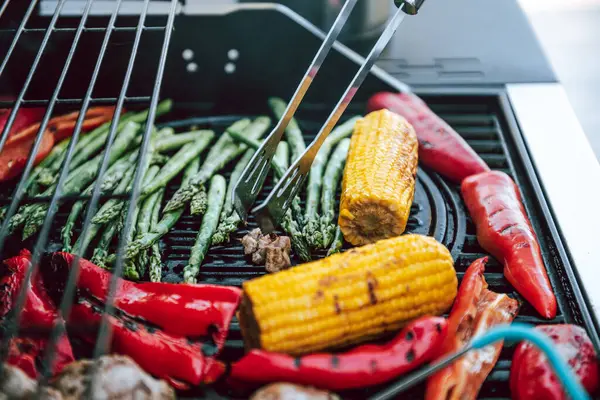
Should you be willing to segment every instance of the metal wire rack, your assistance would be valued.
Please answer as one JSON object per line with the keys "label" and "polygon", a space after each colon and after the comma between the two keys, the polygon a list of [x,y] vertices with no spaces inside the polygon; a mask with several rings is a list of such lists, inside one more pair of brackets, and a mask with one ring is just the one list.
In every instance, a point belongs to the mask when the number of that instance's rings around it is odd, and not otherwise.
{"label": "metal wire rack", "polygon": [[[4,107],[10,107],[11,111],[6,124],[0,135],[0,152],[4,148],[10,131],[20,107],[46,105],[46,110],[21,177],[10,198],[5,217],[0,229],[0,257],[4,258],[9,221],[25,198],[25,182],[31,174],[37,152],[40,148],[43,134],[57,105],[64,104],[80,110],[72,138],[62,165],[54,194],[37,200],[49,202],[49,207],[39,234],[33,248],[31,264],[19,293],[11,314],[3,323],[3,338],[0,355],[0,365],[4,365],[10,340],[19,332],[20,326],[19,310],[23,308],[30,280],[37,271],[41,257],[47,245],[52,223],[61,203],[70,198],[69,193],[64,193],[64,185],[81,131],[86,112],[92,104],[115,104],[116,108],[111,124],[98,176],[102,177],[108,166],[110,150],[116,136],[119,117],[126,103],[148,104],[149,110],[131,192],[128,194],[129,206],[121,237],[120,248],[124,245],[123,241],[133,227],[133,210],[140,196],[142,177],[140,166],[146,161],[150,135],[154,124],[171,36],[178,4],[178,0],[170,0],[169,14],[163,17],[164,24],[159,26],[146,26],[150,0],[144,0],[135,26],[116,26],[123,0],[115,0],[114,7],[106,26],[102,27],[87,26],[94,0],[86,0],[83,11],[76,28],[58,26],[62,11],[67,0],[60,0],[47,26],[42,28],[28,26],[38,6],[38,0],[31,0],[28,5],[19,0],[5,0],[0,7],[0,22],[10,14],[13,21],[18,14],[19,27],[13,28],[1,28],[0,33],[9,33],[14,36],[0,65],[0,78],[5,71],[23,37],[29,34],[44,34],[24,82],[13,101],[4,101],[0,103]],[[94,97],[99,75],[112,37],[115,32],[130,32],[134,34],[133,44],[120,91],[115,97]],[[57,33],[74,34],[69,51],[51,96],[47,99],[25,99],[48,45]],[[80,98],[61,97],[61,91],[72,66],[72,62],[84,35],[91,33],[104,33],[103,40],[98,53],[91,55],[97,59],[84,96]],[[157,64],[157,71],[147,96],[127,96],[142,35],[149,31],[164,32],[164,38]],[[95,358],[107,352],[109,338],[107,317],[110,313],[118,279],[122,274],[124,259],[122,253],[118,252],[104,314],[94,350]],[[67,320],[72,305],[79,268],[77,260],[85,251],[88,243],[84,243],[73,262],[59,309],[62,316]],[[42,380],[47,380],[55,354],[52,350],[65,328],[63,322],[57,322],[53,330],[44,356]],[[82,228],[83,233],[87,232],[101,197],[102,178],[98,178],[88,203]]]}

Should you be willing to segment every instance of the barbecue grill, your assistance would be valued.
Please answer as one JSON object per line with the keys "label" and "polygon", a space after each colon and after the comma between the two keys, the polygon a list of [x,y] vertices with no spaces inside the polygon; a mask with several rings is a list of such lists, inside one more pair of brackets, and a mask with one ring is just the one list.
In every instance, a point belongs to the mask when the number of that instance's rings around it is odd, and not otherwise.
{"label": "barbecue grill", "polygon": [[[113,104],[130,109],[150,107],[149,121],[184,131],[193,126],[221,131],[239,117],[266,114],[269,95],[289,99],[325,34],[284,6],[265,3],[145,1],[61,0],[57,1],[5,0],[0,7],[0,94],[13,97],[1,103],[5,107],[47,106],[41,132],[50,117],[66,110],[85,110],[93,104]],[[600,225],[598,208],[600,169],[560,85],[556,82],[516,4],[509,2],[445,1],[429,0],[418,17],[406,21],[381,60],[365,82],[341,120],[364,112],[366,101],[375,91],[404,89],[401,78],[426,100],[430,107],[458,131],[492,168],[502,170],[512,176],[520,187],[525,206],[537,235],[559,305],[558,317],[550,321],[539,318],[531,306],[524,304],[516,321],[538,324],[575,323],[585,327],[596,347],[600,349],[598,314],[600,291],[595,290],[595,264],[600,258],[600,248],[594,241],[593,228]],[[458,187],[421,167],[407,231],[431,235],[446,245],[454,256],[459,279],[469,264],[485,253],[477,243],[474,226],[460,198]],[[362,60],[359,55],[338,42],[322,68],[296,115],[308,142],[318,130]],[[44,252],[58,249],[60,229],[73,202],[83,197],[64,196],[61,189],[66,175],[62,173],[54,196],[30,199],[22,192],[23,179],[2,188],[2,205],[9,205],[6,220],[23,204],[37,200],[51,204],[40,234],[24,245],[8,235],[6,223],[0,227],[0,257],[7,258],[25,245],[34,250],[34,261],[40,260]],[[251,217],[247,229],[239,231],[228,245],[212,247],[202,266],[199,281],[234,286],[264,273],[264,268],[249,265],[237,240],[256,226]],[[162,241],[165,281],[178,282],[201,221],[186,215]],[[510,397],[507,381],[513,348],[508,344],[479,394],[482,399],[505,399]],[[490,260],[485,275],[492,291],[513,293],[498,262]],[[223,357],[233,361],[243,350],[239,327],[235,321]],[[140,195],[141,176],[136,175],[132,191],[127,196],[130,206],[124,230],[132,229],[132,206]],[[175,110],[154,122],[156,106],[161,98],[173,98]],[[98,189],[91,196],[81,230],[86,230],[101,198]],[[191,393],[190,397],[235,397],[220,386]],[[502,32],[502,47],[472,33],[485,26],[491,36]],[[107,351],[107,332],[101,330],[96,348],[86,350],[97,356]],[[346,394],[350,397],[363,398],[380,387]],[[147,124],[141,148],[147,148],[152,125]],[[421,398],[423,387],[414,389],[406,398]],[[121,274],[124,260],[118,256],[114,275]],[[4,322],[4,334],[12,334],[17,328]],[[34,156],[30,156],[23,176],[30,174]],[[268,179],[259,202],[273,187]],[[9,126],[0,136],[0,149],[5,143]],[[177,189],[177,182],[167,190],[167,198]],[[116,123],[109,134],[110,143],[116,134]],[[510,31],[502,28],[516,20]],[[71,146],[66,163],[73,156]]]}

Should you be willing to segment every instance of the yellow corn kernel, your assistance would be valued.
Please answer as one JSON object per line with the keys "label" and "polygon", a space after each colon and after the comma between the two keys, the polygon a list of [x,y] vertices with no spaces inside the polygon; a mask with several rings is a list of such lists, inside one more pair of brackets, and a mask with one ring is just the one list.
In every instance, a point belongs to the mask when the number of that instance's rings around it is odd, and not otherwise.
{"label": "yellow corn kernel", "polygon": [[402,117],[388,110],[384,109],[369,114],[356,123],[352,137],[343,177],[339,217],[339,225],[346,241],[354,245],[362,245],[402,234],[406,227],[414,195],[418,155],[418,142],[413,127]]}
{"label": "yellow corn kernel", "polygon": [[337,347],[364,341],[398,329],[413,319],[425,315],[439,315],[446,311],[452,304],[457,292],[457,280],[452,258],[447,248],[431,237],[419,235],[405,235],[384,240],[281,272],[248,281],[243,284],[244,291],[239,316],[246,346],[296,355]]}

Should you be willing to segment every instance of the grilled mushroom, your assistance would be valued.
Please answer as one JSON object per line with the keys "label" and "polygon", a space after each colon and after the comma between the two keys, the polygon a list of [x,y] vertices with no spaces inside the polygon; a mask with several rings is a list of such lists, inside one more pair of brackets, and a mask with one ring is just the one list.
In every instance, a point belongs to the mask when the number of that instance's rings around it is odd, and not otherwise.
{"label": "grilled mushroom", "polygon": [[253,394],[250,400],[339,400],[338,396],[332,393],[310,387],[305,387],[298,385],[287,383],[274,383],[266,386],[260,389]]}
{"label": "grilled mushroom", "polygon": [[[117,399],[128,398],[139,400],[160,400],[175,399],[175,392],[166,382],[157,380],[146,373],[129,357],[112,355],[99,358],[97,362],[97,374],[93,398]],[[65,400],[73,400],[83,398],[85,393],[89,388],[94,368],[94,360],[81,360],[72,363],[65,368],[52,383],[53,387],[61,392]]]}
{"label": "grilled mushroom", "polygon": [[[6,364],[5,363],[0,372],[0,400],[32,400],[36,398],[37,382],[32,379],[19,368]],[[62,396],[56,390],[49,388],[44,388],[41,392],[39,399],[46,400],[61,400]]]}

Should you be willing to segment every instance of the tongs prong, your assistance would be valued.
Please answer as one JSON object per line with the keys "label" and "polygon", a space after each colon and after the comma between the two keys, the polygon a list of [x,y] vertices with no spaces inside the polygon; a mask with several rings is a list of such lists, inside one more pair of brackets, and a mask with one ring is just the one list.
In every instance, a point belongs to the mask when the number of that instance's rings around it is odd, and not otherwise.
{"label": "tongs prong", "polygon": [[279,122],[265,140],[241,175],[233,191],[233,203],[239,216],[245,220],[247,216],[247,211],[252,207],[268,173],[274,154],[287,126],[294,115],[306,92],[312,83],[328,53],[332,47],[356,3],[358,0],[347,0],[307,70]]}
{"label": "tongs prong", "polygon": [[344,112],[380,55],[399,26],[407,13],[405,9],[411,10],[411,14],[416,12],[416,8],[422,4],[422,0],[402,1],[396,12],[379,38],[335,107],[314,140],[299,158],[293,163],[268,196],[266,200],[252,211],[263,233],[272,232],[282,219],[290,205],[309,173],[315,157],[321,146]]}

